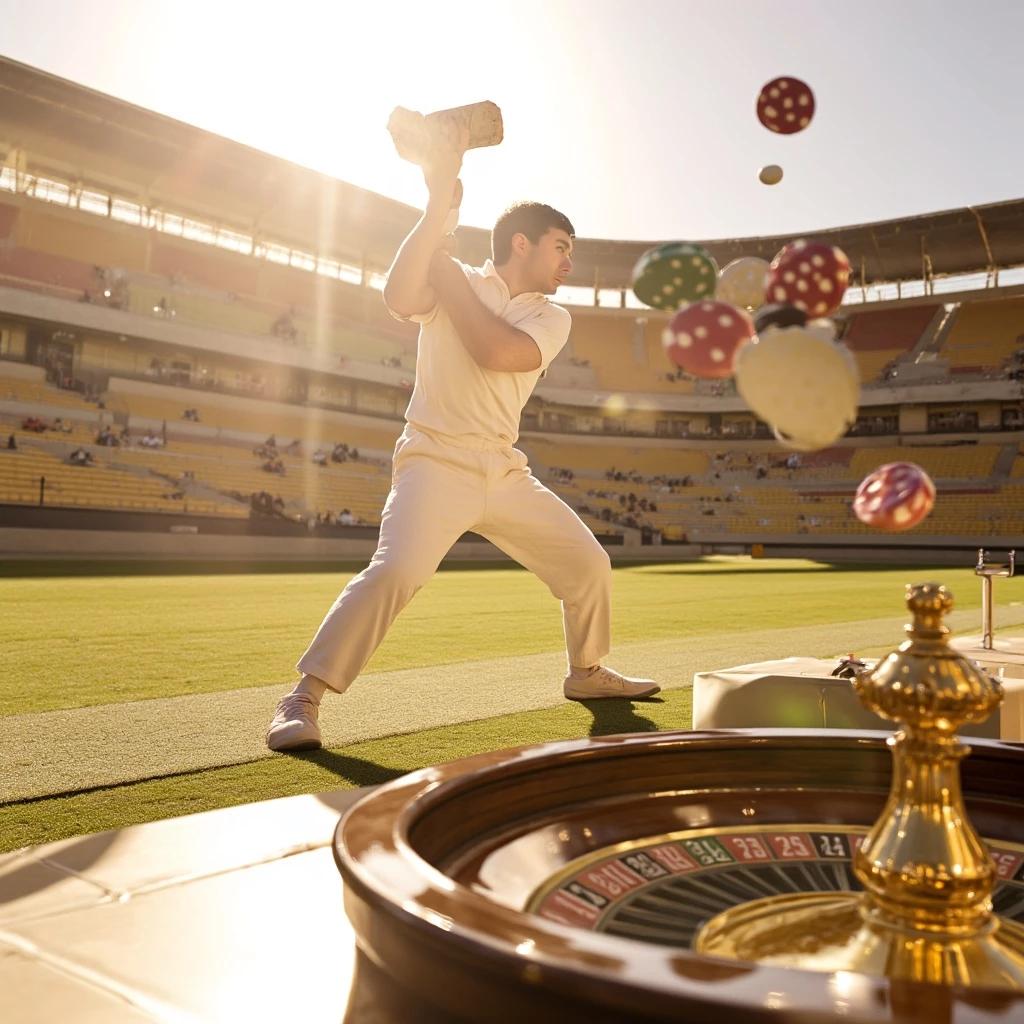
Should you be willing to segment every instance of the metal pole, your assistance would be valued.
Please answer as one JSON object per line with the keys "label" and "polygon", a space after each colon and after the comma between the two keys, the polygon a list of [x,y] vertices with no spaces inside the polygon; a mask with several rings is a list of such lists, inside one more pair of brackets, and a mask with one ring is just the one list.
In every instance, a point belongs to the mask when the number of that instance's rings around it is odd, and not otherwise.
{"label": "metal pole", "polygon": [[45,482],[45,476],[41,476],[39,484],[39,505],[42,506],[44,505]]}
{"label": "metal pole", "polygon": [[1015,551],[1009,551],[1009,565],[985,565],[985,550],[981,547],[978,551],[978,561],[975,568],[975,574],[982,577],[982,648],[986,650],[994,650],[993,625],[993,578],[998,577],[1013,577],[1015,570]]}
{"label": "metal pole", "polygon": [[983,635],[982,640],[982,647],[987,650],[993,650],[993,587],[992,576],[984,575],[982,579],[983,589],[982,628]]}

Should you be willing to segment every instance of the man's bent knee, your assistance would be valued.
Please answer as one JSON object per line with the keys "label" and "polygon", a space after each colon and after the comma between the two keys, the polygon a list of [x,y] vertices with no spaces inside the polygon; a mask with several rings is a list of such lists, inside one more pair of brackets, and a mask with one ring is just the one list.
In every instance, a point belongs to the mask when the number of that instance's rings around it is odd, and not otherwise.
{"label": "man's bent knee", "polygon": [[377,555],[364,572],[374,585],[390,590],[415,592],[427,583],[436,570],[436,565],[425,564],[421,559],[392,556],[380,558]]}
{"label": "man's bent knee", "polygon": [[610,588],[611,576],[611,563],[609,555],[598,542],[592,545],[587,545],[560,576],[555,582],[549,583],[552,594],[560,600],[578,601],[585,595],[592,596],[596,589]]}

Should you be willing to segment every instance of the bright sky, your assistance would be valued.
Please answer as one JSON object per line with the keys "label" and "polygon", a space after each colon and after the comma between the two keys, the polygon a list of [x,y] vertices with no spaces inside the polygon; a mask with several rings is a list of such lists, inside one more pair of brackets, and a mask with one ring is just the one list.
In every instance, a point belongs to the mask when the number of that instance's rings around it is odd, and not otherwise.
{"label": "bright sky", "polygon": [[[4,55],[420,207],[426,195],[418,169],[398,159],[384,125],[396,104],[426,111],[490,98],[504,111],[505,140],[499,148],[470,152],[465,160],[462,222],[489,227],[508,202],[528,198],[550,203],[567,213],[581,236],[638,239],[703,239],[807,231],[1024,196],[1024,138],[1020,115],[1023,0],[626,0],[244,0],[0,0],[0,50]],[[780,74],[801,77],[813,87],[819,107],[810,128],[794,137],[774,136],[757,122],[753,109],[761,85]],[[782,164],[786,179],[774,188],[758,183],[757,170],[768,162]]]}

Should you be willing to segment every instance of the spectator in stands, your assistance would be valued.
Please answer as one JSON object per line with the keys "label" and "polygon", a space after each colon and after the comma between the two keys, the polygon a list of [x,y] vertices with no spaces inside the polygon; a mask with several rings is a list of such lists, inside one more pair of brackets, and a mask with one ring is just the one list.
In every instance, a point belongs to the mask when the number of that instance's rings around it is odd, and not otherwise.
{"label": "spectator in stands", "polygon": [[94,461],[92,454],[80,446],[70,454],[68,460],[70,464],[77,465],[91,465]]}
{"label": "spectator in stands", "polygon": [[298,339],[298,333],[293,319],[295,312],[294,306],[291,306],[288,310],[280,315],[275,321],[271,328],[271,332],[274,336],[292,343],[295,343]]}
{"label": "spectator in stands", "polygon": [[294,439],[284,450],[286,454],[294,456],[301,456],[301,441],[298,439]]}
{"label": "spectator in stands", "polygon": [[347,526],[351,526],[355,524],[355,519],[349,509],[344,508],[338,518],[339,525]]}
{"label": "spectator in stands", "polygon": [[312,459],[313,463],[319,466],[326,466],[328,461],[327,457],[324,452],[318,450],[313,454]]}

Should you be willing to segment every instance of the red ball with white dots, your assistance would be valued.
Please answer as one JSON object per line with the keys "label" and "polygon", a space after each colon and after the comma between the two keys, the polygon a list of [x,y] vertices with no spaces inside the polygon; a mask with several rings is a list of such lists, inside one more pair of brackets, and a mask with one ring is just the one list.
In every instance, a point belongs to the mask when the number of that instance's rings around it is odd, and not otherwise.
{"label": "red ball with white dots", "polygon": [[670,359],[687,373],[704,378],[723,378],[731,375],[734,357],[738,349],[753,337],[755,332],[753,323],[747,312],[727,303],[715,300],[706,300],[692,303],[675,313],[663,334],[663,344]]}
{"label": "red ball with white dots", "polygon": [[853,503],[854,512],[858,519],[870,526],[889,532],[907,530],[919,524],[933,510],[936,493],[935,485],[926,471],[916,464],[907,462],[897,462],[884,465],[866,477],[859,485]]}
{"label": "red ball with white dots", "polygon": [[759,93],[756,110],[758,119],[768,130],[781,134],[793,134],[803,130],[808,126],[815,112],[815,101],[813,92],[805,82],[789,76],[782,76],[767,83]]}
{"label": "red ball with white dots", "polygon": [[849,281],[850,263],[844,252],[837,247],[823,243],[798,240],[787,245],[777,254],[770,265],[765,281],[766,302],[792,305],[814,318],[827,317],[839,309]]}

